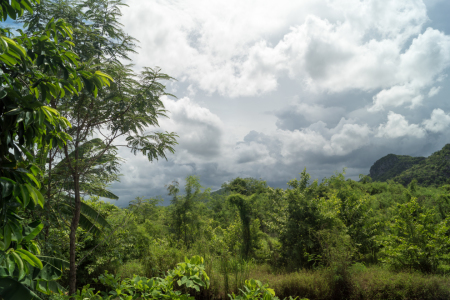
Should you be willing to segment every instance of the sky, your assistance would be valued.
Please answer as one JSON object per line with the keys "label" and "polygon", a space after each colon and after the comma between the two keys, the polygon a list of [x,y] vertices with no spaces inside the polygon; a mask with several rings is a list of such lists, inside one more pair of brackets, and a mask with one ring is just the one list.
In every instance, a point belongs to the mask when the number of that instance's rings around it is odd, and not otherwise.
{"label": "sky", "polygon": [[320,180],[346,168],[346,176],[356,180],[360,174],[368,174],[371,165],[378,159],[390,153],[417,156],[428,156],[450,142],[450,76],[450,1],[440,0],[230,0],[158,0],[148,1],[128,0],[121,20],[126,32],[140,41],[139,53],[131,56],[136,69],[156,66],[178,80],[166,83],[167,90],[178,98],[163,98],[169,118],[161,119],[159,128],[148,128],[148,132],[159,131],[176,132],[179,136],[175,154],[169,154],[167,160],[148,162],[145,156],[135,156],[121,148],[120,155],[126,160],[121,169],[121,181],[112,184],[109,189],[120,197],[117,204],[122,206],[138,196],[149,197],[161,196],[167,199],[166,185],[177,180],[182,186],[187,175],[197,175],[203,186],[216,190],[225,182],[237,177],[262,178],[271,186],[285,188],[288,181],[297,177],[305,167],[312,177]]}

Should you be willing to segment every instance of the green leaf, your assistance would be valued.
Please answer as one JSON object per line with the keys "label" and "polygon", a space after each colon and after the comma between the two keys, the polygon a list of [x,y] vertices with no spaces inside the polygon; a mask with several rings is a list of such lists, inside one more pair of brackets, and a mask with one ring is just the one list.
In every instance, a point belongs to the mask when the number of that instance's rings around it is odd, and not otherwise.
{"label": "green leaf", "polygon": [[37,267],[40,269],[44,268],[43,267],[43,265],[41,261],[34,255],[28,251],[23,249],[17,249],[16,251],[21,257],[24,260],[31,264],[32,266]]}
{"label": "green leaf", "polygon": [[1,50],[0,55],[5,53],[7,52],[9,47],[8,48],[8,43],[4,40],[3,36],[0,36],[0,48]]}
{"label": "green leaf", "polygon": [[32,172],[34,176],[36,176],[40,174],[41,174],[41,170],[37,167],[33,165],[30,167],[30,169]]}
{"label": "green leaf", "polygon": [[13,257],[19,269],[19,281],[23,279],[25,275],[25,272],[23,262],[19,255],[13,251],[11,254]]}
{"label": "green leaf", "polygon": [[93,74],[97,75],[107,78],[109,81],[114,82],[113,78],[109,75],[100,71],[97,71]]}
{"label": "green leaf", "polygon": [[14,234],[12,238],[12,240],[17,242],[20,243],[22,239],[22,234],[21,229],[16,223],[12,222],[10,223],[9,223],[11,227],[12,233]]}
{"label": "green leaf", "polygon": [[95,222],[99,224],[103,227],[111,228],[111,226],[108,222],[101,214],[84,202],[81,202],[81,212],[85,215],[89,217],[94,220],[95,220]]}
{"label": "green leaf", "polygon": [[38,203],[41,207],[42,208],[44,207],[45,201],[45,200],[42,194],[39,190],[35,189],[36,194],[38,198]]}
{"label": "green leaf", "polygon": [[15,269],[15,265],[14,258],[11,254],[7,254],[6,257],[6,268],[9,274],[9,276],[13,276],[14,271]]}
{"label": "green leaf", "polygon": [[5,224],[4,229],[3,227],[4,244],[4,250],[8,249],[11,243],[11,226],[10,228],[9,224]]}
{"label": "green leaf", "polygon": [[35,205],[36,205],[40,202],[39,201],[37,194],[35,193],[35,189],[30,185],[29,184],[25,184],[26,187],[28,191],[29,197],[30,195]]}
{"label": "green leaf", "polygon": [[4,277],[0,279],[0,296],[5,300],[34,300],[41,299],[37,295],[25,286],[25,285],[10,277]]}
{"label": "green leaf", "polygon": [[27,157],[29,160],[33,161],[34,157],[26,148],[20,145],[18,145],[18,146]]}
{"label": "green leaf", "polygon": [[64,260],[52,257],[44,256],[37,256],[43,262],[43,268],[33,276],[33,280],[41,280],[50,281],[59,279],[61,277],[64,270],[69,268],[69,262]]}
{"label": "green leaf", "polygon": [[47,119],[50,123],[53,123],[53,117],[51,113],[48,111],[52,111],[49,109],[48,108],[50,107],[44,106],[41,107],[43,113],[44,113]]}
{"label": "green leaf", "polygon": [[8,44],[10,52],[11,50],[15,53],[19,55],[20,57],[24,57],[26,56],[26,52],[24,48],[23,48],[14,41],[6,37],[3,37],[3,41],[4,39]]}
{"label": "green leaf", "polygon": [[17,60],[10,56],[6,54],[2,54],[4,55],[0,55],[0,61],[2,61],[8,65],[11,66],[15,66],[13,65],[17,64]]}
{"label": "green leaf", "polygon": [[2,198],[6,198],[7,197],[12,193],[15,182],[12,180],[8,178],[4,177],[0,177],[0,185],[2,189]]}
{"label": "green leaf", "polygon": [[22,197],[23,207],[27,207],[29,203],[30,199],[29,191],[25,185],[20,185],[21,195]]}
{"label": "green leaf", "polygon": [[2,89],[1,91],[0,89],[0,99],[3,99],[7,94],[6,90]]}
{"label": "green leaf", "polygon": [[27,242],[28,242],[35,238],[41,231],[43,229],[44,225],[44,224],[39,221],[36,221],[34,222],[27,225],[29,226],[25,226],[25,232],[26,236],[22,239]]}
{"label": "green leaf", "polygon": [[101,235],[102,233],[102,231],[93,223],[85,216],[82,214],[80,214],[79,226],[85,230],[90,232],[95,235]]}
{"label": "green leaf", "polygon": [[34,175],[30,173],[26,173],[27,176],[35,183],[38,188],[40,188],[40,182],[36,179]]}

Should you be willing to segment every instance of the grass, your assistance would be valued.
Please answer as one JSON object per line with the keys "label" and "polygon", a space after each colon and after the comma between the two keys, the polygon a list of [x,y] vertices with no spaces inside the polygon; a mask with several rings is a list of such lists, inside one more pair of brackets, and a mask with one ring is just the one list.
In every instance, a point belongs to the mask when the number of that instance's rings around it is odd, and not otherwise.
{"label": "grass", "polygon": [[[313,300],[347,299],[352,300],[439,300],[450,299],[450,277],[403,272],[397,273],[378,267],[354,266],[350,271],[349,283],[351,287],[349,295],[344,298],[337,296],[336,287],[333,283],[333,273],[326,269],[316,270],[302,270],[288,273],[274,270],[266,265],[252,265],[248,273],[249,278],[256,279],[269,284],[273,288],[280,299],[291,296]],[[227,299],[223,279],[223,274],[212,272],[211,277],[211,293],[196,296],[196,299]],[[230,276],[231,282],[230,286],[234,284],[234,279]],[[236,291],[233,285],[232,291]]]}
{"label": "grass", "polygon": [[450,299],[450,278],[436,275],[426,275],[418,273],[405,273],[407,272],[396,273],[380,268],[373,267],[361,272],[354,272],[352,278],[355,285],[354,299],[387,300],[407,299],[428,300],[439,300]]}
{"label": "grass", "polygon": [[[222,258],[218,259],[206,258],[206,270],[211,280],[209,290],[203,290],[198,293],[190,293],[198,300],[222,300],[229,299],[227,295],[233,293],[238,293],[243,284],[245,279],[253,278],[269,284],[273,288],[280,299],[291,296],[313,300],[337,300],[341,299],[358,300],[445,300],[450,299],[450,277],[435,275],[427,275],[415,272],[395,272],[379,267],[366,267],[360,264],[354,265],[349,271],[349,279],[350,293],[345,298],[340,297],[333,280],[336,280],[332,272],[326,269],[312,270],[300,270],[296,272],[285,272],[274,269],[267,265],[259,265],[232,259],[226,261]],[[135,274],[145,275],[145,266],[139,261],[132,261],[121,266],[117,272],[122,278],[131,277]]]}

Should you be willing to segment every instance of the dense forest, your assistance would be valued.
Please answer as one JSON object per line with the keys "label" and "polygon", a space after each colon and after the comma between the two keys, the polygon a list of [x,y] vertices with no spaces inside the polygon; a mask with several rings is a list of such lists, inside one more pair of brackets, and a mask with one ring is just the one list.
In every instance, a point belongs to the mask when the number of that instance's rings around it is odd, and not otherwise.
{"label": "dense forest", "polygon": [[287,189],[272,188],[262,179],[238,177],[224,183],[218,192],[201,186],[199,177],[188,176],[183,187],[176,181],[166,187],[171,204],[163,207],[161,198],[137,197],[124,209],[103,200],[119,198],[108,190],[108,185],[118,179],[122,158],[117,154],[120,146],[137,155],[144,155],[151,161],[162,159],[176,150],[176,133],[158,131],[158,120],[167,116],[161,97],[169,95],[164,84],[173,79],[158,68],[147,67],[136,73],[129,58],[130,53],[135,53],[137,41],[126,33],[119,22],[123,2],[119,0],[13,0],[1,2],[0,15],[3,21],[12,19],[24,26],[22,31],[4,27],[0,30],[0,298],[7,300],[50,299],[54,300],[73,299],[289,299],[450,299],[450,188],[446,166],[450,145],[426,159],[390,155],[375,163],[369,176],[361,175],[359,181],[345,179],[345,171],[314,182],[306,170],[287,183]]}

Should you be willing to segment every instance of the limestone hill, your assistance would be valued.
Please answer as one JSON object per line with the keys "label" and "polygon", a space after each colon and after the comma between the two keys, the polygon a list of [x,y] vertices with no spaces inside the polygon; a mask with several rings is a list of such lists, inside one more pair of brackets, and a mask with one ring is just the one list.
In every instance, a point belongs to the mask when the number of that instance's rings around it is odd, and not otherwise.
{"label": "limestone hill", "polygon": [[374,163],[370,169],[370,177],[375,181],[385,181],[391,179],[404,185],[408,184],[414,179],[416,179],[420,185],[429,186],[438,186],[444,184],[450,184],[450,144],[447,144],[440,150],[427,157],[416,157],[401,155],[389,154],[378,160]]}

